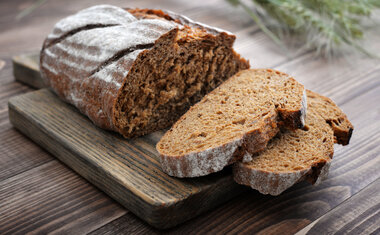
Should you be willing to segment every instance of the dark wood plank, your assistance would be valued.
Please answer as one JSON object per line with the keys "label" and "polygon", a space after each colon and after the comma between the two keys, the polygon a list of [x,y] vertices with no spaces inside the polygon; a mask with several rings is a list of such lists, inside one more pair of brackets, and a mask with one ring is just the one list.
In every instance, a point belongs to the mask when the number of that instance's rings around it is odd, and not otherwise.
{"label": "dark wood plank", "polygon": [[8,108],[7,103],[9,98],[26,92],[31,91],[31,89],[26,86],[13,82],[12,71],[12,64],[10,60],[4,60],[4,65],[0,70],[0,146],[0,182],[8,178],[43,164],[54,159],[40,147],[36,145],[23,135],[14,129],[9,122],[8,113]]}
{"label": "dark wood plank", "polygon": [[355,195],[347,200],[343,203],[324,215],[315,222],[306,227],[297,233],[297,235],[308,234],[378,234],[380,231],[380,179],[377,180]]}
{"label": "dark wood plank", "polygon": [[0,182],[0,234],[24,234],[28,233],[41,234],[46,234],[52,232],[68,234],[82,234],[98,228],[103,225],[126,213],[126,210],[91,185],[85,180],[76,174],[73,174],[70,169],[62,166],[56,159],[47,163],[7,179]]}
{"label": "dark wood plank", "polygon": [[150,226],[149,226],[133,214],[131,213],[127,213],[129,214],[124,215],[105,225],[96,230],[92,231],[89,235],[103,235],[126,234],[148,234],[152,235],[157,234],[161,234],[165,231],[156,229]]}
{"label": "dark wood plank", "polygon": [[245,188],[234,183],[229,170],[205,177],[194,179],[180,179],[168,176],[161,170],[155,146],[162,132],[131,140],[127,140],[116,134],[102,130],[96,127],[73,107],[63,102],[49,90],[44,89],[13,98],[9,102],[9,116],[12,124],[18,129],[57,157],[71,168],[118,201],[141,218],[154,226],[163,228],[172,226],[191,218],[222,203],[243,192]]}
{"label": "dark wood plank", "polygon": [[13,66],[13,74],[15,78],[15,80],[21,82],[30,86],[33,88],[41,88],[45,87],[45,85],[40,75],[39,68],[39,55],[37,54],[26,54],[24,55],[15,56],[12,58]]}
{"label": "dark wood plank", "polygon": [[0,83],[1,85],[9,82],[14,80],[12,76],[12,72],[13,70],[12,66],[11,59],[7,57],[2,57],[4,58],[0,58]]}
{"label": "dark wood plank", "polygon": [[46,163],[54,159],[51,156],[24,136],[13,128],[8,124],[8,129],[3,129],[0,133],[0,147],[2,154],[0,158],[0,182],[8,178],[21,173],[28,170]]}

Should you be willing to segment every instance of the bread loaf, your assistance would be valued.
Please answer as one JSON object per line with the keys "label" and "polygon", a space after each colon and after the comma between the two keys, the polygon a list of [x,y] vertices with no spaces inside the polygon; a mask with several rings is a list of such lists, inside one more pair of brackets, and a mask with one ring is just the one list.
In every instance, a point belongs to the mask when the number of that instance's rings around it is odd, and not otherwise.
{"label": "bread loaf", "polygon": [[157,10],[125,9],[107,5],[99,5],[81,11],[58,22],[43,44],[40,59],[41,75],[61,98],[75,106],[99,127],[116,131],[127,137],[140,136],[169,126],[175,121],[194,103],[225,80],[237,72],[249,67],[249,62],[241,58],[232,48],[236,36],[225,31],[198,23],[174,13]]}
{"label": "bread loaf", "polygon": [[278,195],[299,181],[307,180],[313,184],[318,183],[322,180],[327,177],[328,172],[334,152],[334,143],[338,143],[344,145],[348,144],[352,134],[353,127],[343,112],[329,99],[307,90],[308,109],[305,128],[301,130],[291,131],[284,131],[269,142],[267,149],[252,158],[250,153],[246,153],[245,162],[236,163],[233,168],[233,175],[236,182],[240,184],[248,185],[264,194]]}
{"label": "bread loaf", "polygon": [[206,96],[177,121],[174,125],[161,139],[156,147],[160,155],[161,164],[164,171],[170,175],[178,177],[193,177],[205,175],[222,170],[226,166],[240,159],[245,151],[252,154],[265,149],[267,142],[278,133],[280,127],[286,127],[290,129],[303,128],[306,109],[306,100],[304,87],[287,74],[269,69],[253,69],[239,72]]}

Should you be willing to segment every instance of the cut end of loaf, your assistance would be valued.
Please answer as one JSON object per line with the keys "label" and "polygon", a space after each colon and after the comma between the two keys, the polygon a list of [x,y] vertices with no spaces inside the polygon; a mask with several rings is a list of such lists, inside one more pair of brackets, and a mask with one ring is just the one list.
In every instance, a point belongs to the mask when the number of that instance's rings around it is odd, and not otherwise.
{"label": "cut end of loaf", "polygon": [[[278,195],[299,181],[306,180],[313,184],[317,184],[327,177],[328,171],[333,155],[334,150],[333,146],[336,139],[344,139],[337,143],[344,144],[348,142],[351,136],[353,127],[348,120],[344,113],[329,99],[310,91],[307,91],[308,101],[308,113],[306,126],[301,130],[283,132],[271,140],[266,150],[257,155],[252,157],[246,162],[237,163],[234,167],[234,180],[240,184],[247,185],[265,194]],[[337,123],[339,118],[343,124],[339,128],[329,123]],[[336,138],[338,134],[341,138]]]}
{"label": "cut end of loaf", "polygon": [[[135,137],[168,127],[171,125],[195,103],[225,80],[239,71],[249,67],[249,62],[241,58],[232,48],[235,36],[224,33],[211,34],[205,29],[184,25],[184,26],[161,37],[153,48],[141,53],[133,65],[122,87],[115,104],[115,121],[117,129],[126,137]],[[171,17],[161,11],[136,10],[130,11],[138,17],[162,17],[166,18]]]}
{"label": "cut end of loaf", "polygon": [[[189,110],[162,138],[156,147],[161,157],[162,168],[169,174],[180,177],[191,177],[210,174],[217,171],[241,158],[243,150],[253,154],[263,150],[270,139],[275,136],[281,126],[291,129],[297,128],[294,123],[302,122],[305,105],[302,104],[304,87],[288,75],[277,71],[265,69],[257,69],[255,70],[245,70],[238,73],[206,96]],[[289,120],[291,118],[299,119],[297,121]],[[201,165],[200,169],[192,170]]]}

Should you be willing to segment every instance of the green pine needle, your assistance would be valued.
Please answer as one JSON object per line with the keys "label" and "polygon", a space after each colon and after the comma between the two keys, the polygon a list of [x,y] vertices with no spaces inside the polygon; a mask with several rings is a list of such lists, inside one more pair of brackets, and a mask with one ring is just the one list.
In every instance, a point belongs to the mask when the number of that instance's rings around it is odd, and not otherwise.
{"label": "green pine needle", "polygon": [[[265,33],[277,44],[286,47],[280,38],[284,33],[288,34],[297,35],[298,41],[302,40],[306,48],[316,50],[317,54],[330,55],[334,52],[346,46],[354,48],[363,53],[375,57],[379,57],[379,55],[374,55],[359,45],[359,40],[363,38],[364,34],[363,27],[363,21],[371,16],[371,12],[375,9],[380,7],[380,0],[251,0],[252,6],[247,5],[244,0],[228,0],[233,6],[241,6]],[[274,21],[276,27],[268,28],[268,22]],[[265,14],[257,14],[258,10]]]}

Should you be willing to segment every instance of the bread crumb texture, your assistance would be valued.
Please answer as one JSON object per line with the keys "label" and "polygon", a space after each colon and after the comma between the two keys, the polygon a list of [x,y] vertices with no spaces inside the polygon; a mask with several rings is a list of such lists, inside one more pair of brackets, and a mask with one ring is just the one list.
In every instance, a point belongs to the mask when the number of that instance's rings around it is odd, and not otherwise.
{"label": "bread crumb texture", "polygon": [[191,177],[203,175],[218,171],[242,157],[241,152],[248,151],[251,155],[264,149],[267,143],[278,131],[280,127],[297,127],[304,117],[305,100],[303,86],[287,74],[277,71],[268,69],[242,70],[203,98],[200,102],[195,105],[165,134],[157,145],[157,149],[160,154],[163,169],[171,175],[182,177]]}

